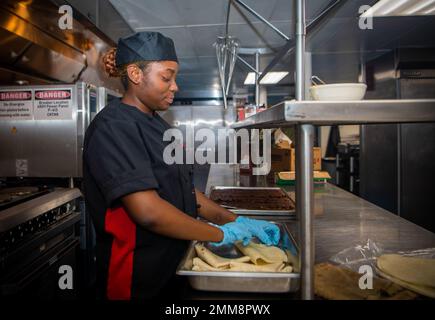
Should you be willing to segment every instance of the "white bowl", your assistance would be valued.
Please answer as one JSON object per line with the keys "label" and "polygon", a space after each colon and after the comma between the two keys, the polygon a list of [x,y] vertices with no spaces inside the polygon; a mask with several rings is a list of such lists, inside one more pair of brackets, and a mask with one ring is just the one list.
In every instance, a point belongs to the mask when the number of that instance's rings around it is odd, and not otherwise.
{"label": "white bowl", "polygon": [[310,89],[310,93],[314,100],[325,101],[340,101],[361,100],[363,99],[367,89],[367,85],[362,83],[339,83],[337,84],[330,84],[311,86]]}

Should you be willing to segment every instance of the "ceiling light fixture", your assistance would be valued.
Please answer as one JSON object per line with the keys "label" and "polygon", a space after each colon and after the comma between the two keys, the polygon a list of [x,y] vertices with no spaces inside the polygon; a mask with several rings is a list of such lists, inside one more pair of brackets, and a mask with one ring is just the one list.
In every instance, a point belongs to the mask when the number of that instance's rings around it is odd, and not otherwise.
{"label": "ceiling light fixture", "polygon": [[[269,72],[261,79],[260,84],[275,84],[281,81],[284,77],[288,75],[288,72]],[[245,85],[254,85],[255,83],[255,73],[253,72],[249,72],[244,82]]]}
{"label": "ceiling light fixture", "polygon": [[431,15],[435,13],[435,0],[380,0],[375,4],[371,8],[361,15],[361,17],[375,17],[398,16],[412,16]]}
{"label": "ceiling light fixture", "polygon": [[404,13],[407,15],[412,15],[419,12],[426,14],[425,11],[426,10],[430,9],[432,6],[432,10],[434,10],[435,8],[435,0],[428,0],[424,1],[419,1],[419,3],[416,3],[407,9]]}
{"label": "ceiling light fixture", "polygon": [[249,72],[244,82],[244,85],[254,85],[255,83],[255,73],[253,72]]}

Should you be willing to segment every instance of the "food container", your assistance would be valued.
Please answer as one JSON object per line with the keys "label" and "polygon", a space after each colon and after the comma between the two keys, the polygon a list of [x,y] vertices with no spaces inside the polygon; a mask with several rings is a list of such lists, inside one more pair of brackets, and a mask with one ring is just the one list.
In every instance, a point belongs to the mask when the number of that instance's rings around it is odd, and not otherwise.
{"label": "food container", "polygon": [[257,107],[257,113],[259,113],[263,111],[267,110],[267,108],[265,104],[264,104],[262,105],[261,105]]}
{"label": "food container", "polygon": [[[281,223],[276,223],[281,232],[281,239],[278,245],[281,249],[290,251],[292,253],[289,258],[294,269],[291,273],[281,272],[241,272],[219,271],[192,271],[193,260],[196,256],[196,252],[194,247],[197,241],[192,241],[184,257],[181,261],[176,271],[177,275],[186,276],[192,288],[203,291],[240,292],[277,293],[293,292],[298,290],[300,282],[299,261],[299,251],[294,239],[285,224]],[[228,258],[236,258],[242,255],[233,245],[216,248],[207,245],[207,248],[216,254]]]}
{"label": "food container", "polygon": [[[278,185],[295,185],[296,181],[296,175],[295,171],[289,171],[285,172],[280,172],[276,173],[275,178],[275,183]],[[322,184],[326,183],[330,180],[332,179],[328,172],[324,171],[314,171],[313,174],[313,182],[317,184]]]}
{"label": "food container", "polygon": [[340,83],[336,84],[332,84],[316,85],[310,87],[310,93],[314,100],[325,101],[343,101],[362,100],[366,92],[367,85],[362,83]]}
{"label": "food container", "polygon": [[252,104],[247,104],[249,105],[245,105],[245,118],[247,118],[251,116],[256,114],[257,112],[256,106]]}
{"label": "food container", "polygon": [[217,186],[212,186],[210,190],[210,194],[209,198],[213,200],[215,197],[214,195],[215,191],[225,190],[230,194],[237,190],[249,190],[262,191],[266,196],[269,192],[273,191],[274,193],[278,191],[282,196],[287,198],[292,205],[291,209],[270,210],[260,209],[262,208],[254,209],[248,209],[235,206],[230,204],[220,203],[219,204],[238,215],[253,215],[276,216],[285,216],[295,218],[295,205],[294,201],[290,197],[282,188],[278,187],[239,187]]}
{"label": "food container", "polygon": [[245,109],[242,105],[242,107],[237,107],[237,121],[243,121],[245,118]]}

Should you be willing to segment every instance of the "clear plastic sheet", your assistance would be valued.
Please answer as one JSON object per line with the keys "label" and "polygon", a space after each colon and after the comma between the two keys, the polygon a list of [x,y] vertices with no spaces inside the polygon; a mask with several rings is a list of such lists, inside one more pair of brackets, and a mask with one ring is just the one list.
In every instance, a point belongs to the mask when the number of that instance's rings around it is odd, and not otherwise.
{"label": "clear plastic sheet", "polygon": [[384,250],[376,243],[369,238],[365,244],[358,244],[352,247],[346,248],[330,258],[331,261],[341,266],[343,266],[358,272],[360,266],[365,265],[370,265],[374,269],[376,265],[376,258],[381,255],[384,254]]}
{"label": "clear plastic sheet", "polygon": [[385,249],[381,244],[368,239],[365,244],[358,244],[352,247],[346,248],[330,258],[331,261],[341,266],[346,267],[354,271],[358,272],[360,267],[364,265],[370,265],[376,271],[376,258],[384,254],[397,254],[409,257],[413,257],[435,259],[435,248],[428,248],[409,251],[394,251]]}

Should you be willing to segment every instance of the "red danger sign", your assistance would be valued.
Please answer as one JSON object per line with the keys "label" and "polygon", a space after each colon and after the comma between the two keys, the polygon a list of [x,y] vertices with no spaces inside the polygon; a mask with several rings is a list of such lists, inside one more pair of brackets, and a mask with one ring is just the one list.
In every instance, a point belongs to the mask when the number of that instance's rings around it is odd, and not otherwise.
{"label": "red danger sign", "polygon": [[1,92],[0,93],[0,101],[16,101],[31,100],[32,96],[31,91],[3,91]]}
{"label": "red danger sign", "polygon": [[69,90],[39,90],[35,91],[35,99],[38,100],[66,100],[71,98],[71,91]]}

